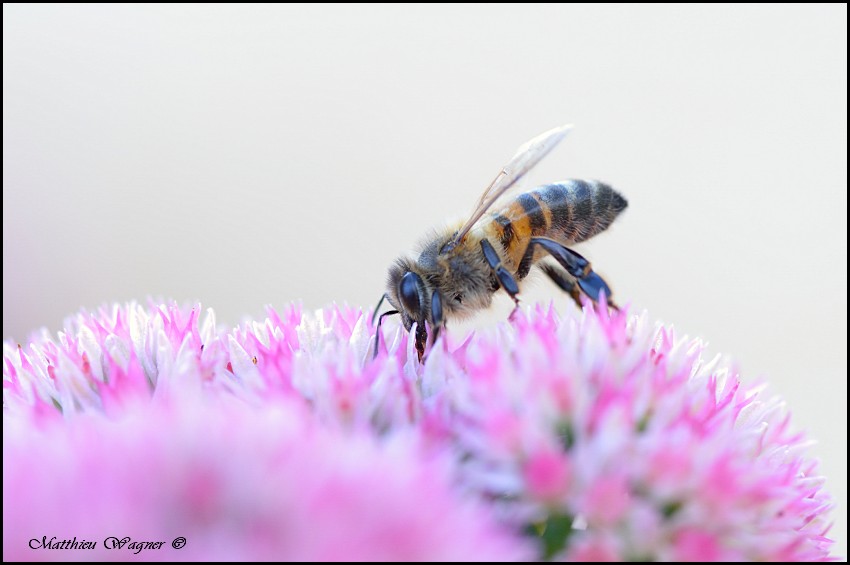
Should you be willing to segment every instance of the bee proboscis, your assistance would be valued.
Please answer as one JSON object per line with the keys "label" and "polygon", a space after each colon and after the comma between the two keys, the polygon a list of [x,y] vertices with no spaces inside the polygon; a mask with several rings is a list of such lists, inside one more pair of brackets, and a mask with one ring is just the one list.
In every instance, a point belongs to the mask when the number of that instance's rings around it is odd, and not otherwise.
{"label": "bee proboscis", "polygon": [[[377,355],[381,322],[385,316],[400,315],[405,329],[409,331],[416,325],[415,345],[421,361],[428,340],[427,325],[432,329],[432,339],[436,340],[448,319],[464,317],[489,306],[495,292],[503,288],[518,308],[520,285],[533,268],[539,268],[579,304],[582,293],[595,302],[602,294],[612,307],[610,286],[591,268],[590,262],[569,247],[603,232],[627,206],[626,199],[608,185],[597,181],[571,180],[540,186],[517,195],[500,206],[494,206],[498,199],[558,144],[572,127],[565,125],[546,132],[524,144],[484,191],[470,217],[463,223],[434,234],[422,246],[418,257],[401,257],[390,267],[386,291],[375,310],[376,315],[384,298],[395,308],[382,314],[378,320],[375,349]],[[547,257],[553,258],[556,264],[540,261]]]}

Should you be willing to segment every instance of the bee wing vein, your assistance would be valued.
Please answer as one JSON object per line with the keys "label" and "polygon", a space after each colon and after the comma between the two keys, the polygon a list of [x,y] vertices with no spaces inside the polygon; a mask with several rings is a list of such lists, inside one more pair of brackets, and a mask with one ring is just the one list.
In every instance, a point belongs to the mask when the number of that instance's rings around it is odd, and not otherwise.
{"label": "bee wing vein", "polygon": [[566,135],[573,126],[568,124],[550,130],[532,139],[520,146],[513,158],[505,165],[483,193],[470,217],[458,231],[451,243],[452,247],[461,241],[469,231],[476,223],[497,200],[551,151]]}

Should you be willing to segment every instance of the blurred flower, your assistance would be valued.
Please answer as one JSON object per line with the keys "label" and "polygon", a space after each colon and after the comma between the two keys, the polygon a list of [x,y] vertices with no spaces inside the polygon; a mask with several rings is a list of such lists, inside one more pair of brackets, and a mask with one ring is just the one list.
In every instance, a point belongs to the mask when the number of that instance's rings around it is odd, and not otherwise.
{"label": "blurred flower", "polygon": [[[431,560],[515,560],[553,558],[571,560],[828,560],[828,511],[832,505],[801,435],[793,433],[781,402],[741,383],[735,370],[717,359],[705,362],[702,346],[642,317],[591,309],[560,319],[552,310],[539,309],[456,344],[451,334],[431,349],[422,365],[405,331],[385,323],[378,358],[371,359],[375,336],[363,311],[339,306],[304,315],[296,306],[226,332],[216,325],[212,310],[131,304],[73,317],[56,339],[43,332],[25,347],[4,343],[4,559],[138,559]],[[54,538],[96,541],[96,549],[30,549]],[[118,550],[104,546],[107,536],[133,540]],[[138,549],[129,543],[164,541],[163,546]],[[183,536],[186,546],[175,550],[171,540]]]}

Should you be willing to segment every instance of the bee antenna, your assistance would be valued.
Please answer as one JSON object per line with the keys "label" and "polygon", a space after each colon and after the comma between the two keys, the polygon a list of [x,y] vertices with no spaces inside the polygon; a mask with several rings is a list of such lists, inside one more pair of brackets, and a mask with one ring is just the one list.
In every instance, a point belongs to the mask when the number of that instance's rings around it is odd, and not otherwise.
{"label": "bee antenna", "polygon": [[379,317],[376,331],[375,336],[375,347],[373,357],[373,359],[377,357],[379,352],[379,348],[381,333],[381,326],[383,319],[387,316],[397,315],[401,313],[396,310],[391,310],[384,313]]}
{"label": "bee antenna", "polygon": [[384,293],[377,304],[373,312],[371,319],[370,325],[374,325],[379,310],[384,300],[387,299],[387,295],[388,294]]}

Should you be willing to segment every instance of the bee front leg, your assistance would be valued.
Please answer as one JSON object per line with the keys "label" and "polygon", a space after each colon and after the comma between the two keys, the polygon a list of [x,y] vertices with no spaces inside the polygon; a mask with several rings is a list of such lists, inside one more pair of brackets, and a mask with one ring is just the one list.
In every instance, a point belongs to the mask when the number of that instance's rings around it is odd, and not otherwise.
{"label": "bee front leg", "polygon": [[[531,238],[530,245],[538,245],[551,255],[575,280],[577,285],[594,303],[598,300],[600,293],[604,294],[608,305],[616,310],[617,306],[613,302],[611,298],[612,294],[610,288],[604,280],[592,270],[591,265],[583,256],[551,239],[543,238]],[[553,278],[557,285],[561,286],[558,280]],[[572,295],[573,290],[568,290]]]}
{"label": "bee front leg", "polygon": [[[436,290],[431,297],[430,305],[432,322],[431,327],[432,331],[431,336],[431,344],[433,345],[439,337],[441,330],[445,328],[445,323],[442,305],[443,300],[442,295]],[[420,363],[425,359],[425,349],[428,341],[428,337],[425,322],[417,322],[417,328],[415,334],[415,345]]]}
{"label": "bee front leg", "polygon": [[444,316],[442,305],[443,299],[439,291],[435,291],[432,295],[431,300],[432,337],[432,343],[436,341],[445,325]]}
{"label": "bee front leg", "polygon": [[482,250],[486,260],[493,271],[500,285],[508,294],[514,302],[515,306],[509,318],[512,319],[519,307],[519,299],[516,297],[519,292],[518,284],[513,276],[501,263],[501,260],[490,242],[482,238],[481,243]]}

